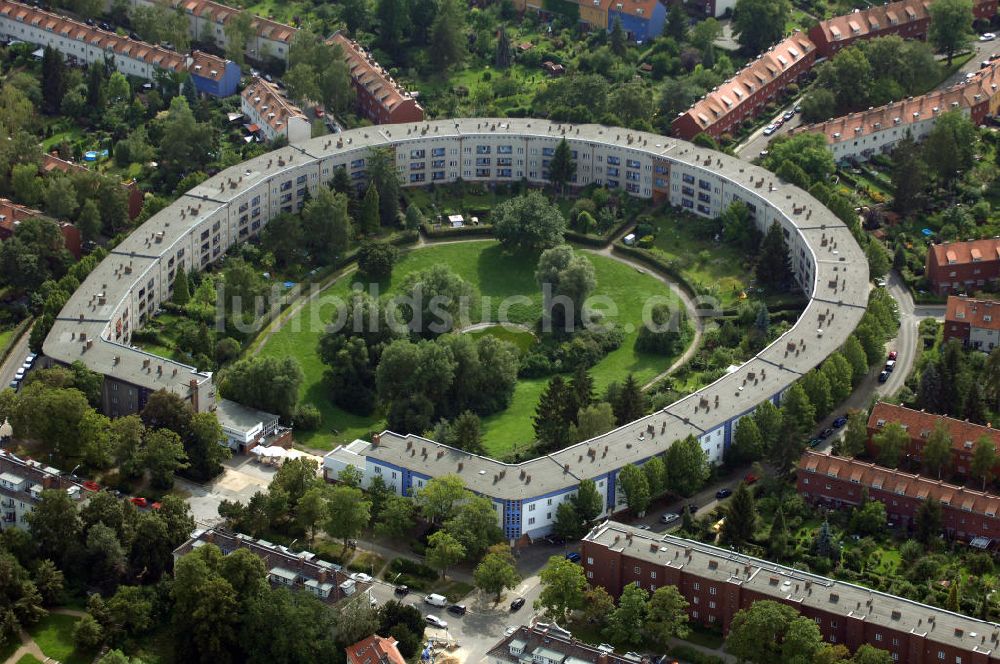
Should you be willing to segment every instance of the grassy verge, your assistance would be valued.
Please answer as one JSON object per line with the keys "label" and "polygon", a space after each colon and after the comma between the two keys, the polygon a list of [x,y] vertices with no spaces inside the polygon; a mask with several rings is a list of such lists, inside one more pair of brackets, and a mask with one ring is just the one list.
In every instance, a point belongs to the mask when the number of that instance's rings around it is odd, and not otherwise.
{"label": "grassy verge", "polygon": [[27,653],[17,660],[17,664],[43,664],[40,660],[33,655],[29,653]]}
{"label": "grassy verge", "polygon": [[45,655],[65,664],[83,664],[92,660],[91,658],[81,653],[76,652],[72,636],[74,627],[79,618],[74,616],[59,614],[49,614],[37,624],[27,631]]}
{"label": "grassy verge", "polygon": [[[469,323],[496,321],[501,302],[512,295],[523,295],[529,299],[509,307],[507,318],[511,323],[531,325],[540,317],[541,295],[534,278],[537,253],[505,252],[496,241],[485,241],[432,246],[407,253],[396,267],[390,280],[378,285],[379,295],[395,293],[408,274],[443,263],[475,287],[477,292],[469,312]],[[386,425],[382,416],[363,417],[347,413],[332,404],[323,383],[324,367],[317,354],[317,345],[338,304],[349,296],[353,279],[341,279],[320,296],[307,304],[267,341],[260,353],[277,357],[295,356],[303,370],[304,378],[299,397],[319,408],[323,418],[323,424],[317,432],[296,434],[300,444],[319,449],[327,449],[382,429]],[[597,391],[632,372],[642,384],[671,364],[673,358],[637,352],[634,348],[644,304],[652,297],[673,297],[660,281],[606,257],[587,253],[594,266],[598,284],[595,294],[605,296],[615,303],[617,314],[606,309],[609,318],[631,327],[621,347],[606,356],[591,371]],[[491,454],[501,456],[530,444],[534,437],[531,418],[546,380],[519,380],[511,406],[505,411],[483,419],[484,443]],[[491,328],[491,334],[523,335],[498,328]],[[522,337],[518,346],[529,341]]]}

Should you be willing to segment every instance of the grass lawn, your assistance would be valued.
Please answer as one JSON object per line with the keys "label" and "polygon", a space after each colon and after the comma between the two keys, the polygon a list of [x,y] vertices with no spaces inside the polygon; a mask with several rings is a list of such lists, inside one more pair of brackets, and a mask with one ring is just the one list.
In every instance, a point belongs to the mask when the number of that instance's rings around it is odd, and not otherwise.
{"label": "grass lawn", "polygon": [[33,655],[29,653],[27,653],[17,660],[17,664],[43,664],[40,660]]}
{"label": "grass lawn", "polygon": [[537,340],[534,334],[529,331],[498,325],[491,327],[467,333],[472,337],[477,339],[484,336],[493,336],[503,341],[506,341],[514,345],[523,352],[528,350],[535,345]]}
{"label": "grass lawn", "polygon": [[693,644],[707,648],[714,649],[720,649],[723,645],[724,639],[718,631],[710,630],[695,623],[690,624],[691,629],[688,635],[684,640]]}
{"label": "grass lawn", "polygon": [[736,246],[701,238],[689,220],[668,216],[656,218],[657,231],[654,246],[666,259],[676,261],[682,266],[685,278],[698,291],[718,298],[723,308],[729,307],[737,302],[742,292],[749,286],[754,275],[743,266],[750,257],[745,256]]}
{"label": "grass lawn", "polygon": [[72,664],[89,662],[92,658],[75,651],[72,635],[74,626],[79,619],[74,616],[59,614],[50,614],[27,631],[47,656],[67,664]]}
{"label": "grass lawn", "polygon": [[[540,317],[541,295],[534,278],[537,254],[505,252],[494,240],[481,241],[440,245],[409,252],[398,263],[390,280],[379,285],[379,294],[393,293],[408,274],[439,264],[445,264],[476,288],[477,296],[470,307],[469,322],[495,321],[502,300],[513,295],[525,295],[529,300],[509,307],[507,321],[531,326]],[[324,450],[381,429],[386,425],[382,417],[360,417],[342,411],[329,401],[322,379],[324,370],[316,351],[324,326],[332,318],[336,304],[348,297],[353,278],[337,281],[325,293],[308,304],[263,346],[261,354],[278,357],[293,356],[300,362],[304,375],[300,396],[320,409],[324,422],[318,432],[297,434],[297,440],[304,445]],[[635,352],[634,345],[644,303],[652,296],[672,296],[660,281],[606,257],[587,254],[595,268],[598,284],[596,294],[607,296],[617,305],[618,313],[613,319],[632,326],[620,348],[606,356],[591,372],[598,392],[613,380],[620,380],[632,371],[641,384],[648,381],[670,365],[673,359]],[[519,381],[511,406],[507,410],[483,419],[484,443],[491,454],[501,455],[533,441],[531,417],[546,380],[539,379]],[[525,335],[491,327],[491,335]]]}

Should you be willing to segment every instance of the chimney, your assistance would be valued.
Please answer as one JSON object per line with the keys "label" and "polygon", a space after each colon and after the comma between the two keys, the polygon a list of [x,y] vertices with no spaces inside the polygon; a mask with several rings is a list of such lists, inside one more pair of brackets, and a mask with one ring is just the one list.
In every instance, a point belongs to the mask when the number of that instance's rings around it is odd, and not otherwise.
{"label": "chimney", "polygon": [[372,444],[374,447],[378,447],[380,443],[380,434],[375,432],[372,436]]}

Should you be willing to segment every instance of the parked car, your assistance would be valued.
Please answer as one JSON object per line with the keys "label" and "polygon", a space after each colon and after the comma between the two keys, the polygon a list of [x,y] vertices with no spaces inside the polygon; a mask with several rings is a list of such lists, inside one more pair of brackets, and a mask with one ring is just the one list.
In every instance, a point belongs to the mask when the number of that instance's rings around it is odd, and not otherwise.
{"label": "parked car", "polygon": [[129,498],[129,502],[130,502],[137,507],[141,508],[145,508],[148,506],[148,502],[146,498],[136,496],[138,497],[133,497]]}
{"label": "parked car", "polygon": [[660,522],[664,524],[670,524],[678,520],[681,517],[675,513],[670,512],[663,514],[660,518]]}
{"label": "parked car", "polygon": [[425,615],[426,622],[432,626],[443,629],[447,629],[447,622],[443,620],[432,614]]}
{"label": "parked car", "polygon": [[517,626],[509,626],[505,628],[504,633],[505,636],[509,636],[513,634],[513,633],[517,631]]}
{"label": "parked car", "polygon": [[405,596],[409,594],[409,590],[408,586],[404,585],[400,585],[395,587],[394,594],[398,596]]}
{"label": "parked car", "polygon": [[747,485],[751,485],[757,482],[759,478],[755,474],[751,473],[747,473],[744,477],[743,480]]}
{"label": "parked car", "polygon": [[816,437],[808,441],[808,446],[812,448],[819,447],[824,441],[824,439]]}
{"label": "parked car", "polygon": [[454,604],[448,607],[448,612],[458,616],[464,616],[467,611],[467,606],[460,604]]}
{"label": "parked car", "polygon": [[373,579],[371,575],[361,572],[357,572],[353,574],[350,577],[357,581],[367,583],[371,583]]}
{"label": "parked car", "polygon": [[978,41],[984,42],[991,41],[996,39],[996,34],[989,32],[981,34]]}
{"label": "parked car", "polygon": [[692,516],[695,515],[699,508],[699,504],[692,502],[685,505],[684,509],[687,509]]}
{"label": "parked car", "polygon": [[790,110],[783,115],[783,119],[786,121],[790,120],[794,117],[795,113],[794,111]]}
{"label": "parked car", "polygon": [[896,350],[893,350],[889,352],[888,356],[888,360],[895,361],[897,360],[898,354]]}
{"label": "parked car", "polygon": [[19,381],[23,379],[25,374],[25,369],[22,367],[17,370],[17,371],[15,375],[15,381]]}
{"label": "parked car", "polygon": [[25,359],[24,364],[29,367],[33,365],[37,357],[36,353],[29,353]]}
{"label": "parked car", "polygon": [[768,136],[772,135],[776,132],[778,127],[773,124],[769,124],[771,125],[766,126],[763,131],[763,135]]}
{"label": "parked car", "polygon": [[10,382],[9,387],[12,389],[17,390],[19,386],[20,382],[19,381],[15,379]]}
{"label": "parked car", "polygon": [[833,421],[833,427],[838,429],[841,428],[847,424],[848,420],[847,416],[840,416]]}
{"label": "parked car", "polygon": [[640,530],[650,530],[651,526],[647,524],[640,524],[636,527]]}
{"label": "parked car", "polygon": [[442,607],[446,607],[448,603],[447,599],[443,596],[439,594],[430,594],[424,597],[424,603],[434,606]]}
{"label": "parked car", "polygon": [[891,373],[894,369],[896,364],[895,360],[890,359],[886,363],[884,368],[886,372],[887,371]]}
{"label": "parked car", "polygon": [[565,553],[565,558],[571,562],[578,563],[580,562],[582,558],[580,554],[576,552],[571,552],[566,554]]}
{"label": "parked car", "polygon": [[890,373],[889,371],[884,370],[879,374],[878,378],[878,382],[883,384],[886,383],[889,377]]}
{"label": "parked car", "polygon": [[726,498],[732,495],[732,490],[728,488],[724,488],[717,491],[715,495],[717,499],[721,500]]}
{"label": "parked car", "polygon": [[524,597],[519,597],[512,601],[510,605],[510,609],[513,613],[517,611],[523,607],[526,601]]}
{"label": "parked car", "polygon": [[832,427],[828,427],[821,432],[820,436],[824,439],[828,438],[829,437],[835,433],[835,431]]}

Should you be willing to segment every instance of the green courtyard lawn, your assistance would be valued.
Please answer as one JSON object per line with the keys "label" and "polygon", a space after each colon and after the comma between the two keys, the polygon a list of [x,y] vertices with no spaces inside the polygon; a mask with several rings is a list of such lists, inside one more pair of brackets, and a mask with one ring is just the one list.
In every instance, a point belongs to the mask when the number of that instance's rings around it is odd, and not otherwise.
{"label": "green courtyard lawn", "polygon": [[732,307],[739,299],[741,294],[752,283],[753,275],[749,267],[754,257],[745,255],[735,246],[704,238],[691,219],[679,218],[669,211],[655,217],[656,234],[653,249],[663,258],[676,264],[690,285],[698,295],[709,295],[719,299],[723,308]]}
{"label": "green courtyard lawn", "polygon": [[[402,257],[389,281],[380,285],[379,294],[394,293],[407,274],[444,263],[475,287],[477,292],[470,309],[469,323],[496,321],[501,300],[513,295],[524,295],[531,301],[511,306],[507,318],[508,322],[532,326],[540,316],[541,295],[534,277],[537,253],[506,253],[495,240],[445,244],[412,251]],[[323,382],[324,367],[317,354],[317,346],[326,323],[331,320],[337,302],[347,297],[355,279],[347,275],[306,306],[269,339],[260,352],[275,357],[294,356],[303,368],[304,378],[300,397],[320,408],[324,421],[317,432],[295,434],[298,442],[311,448],[326,449],[382,429],[386,424],[381,416],[361,417],[344,412],[329,401]],[[630,371],[644,384],[671,365],[673,358],[639,353],[634,349],[644,303],[653,296],[674,297],[660,281],[604,256],[587,254],[595,268],[598,284],[596,294],[606,296],[616,303],[619,311],[614,319],[626,326],[627,334],[621,347],[608,355],[591,370],[598,392],[613,380],[622,380]],[[524,450],[534,439],[531,417],[547,379],[519,380],[511,406],[503,412],[483,419],[484,442],[491,455],[504,456],[516,449]],[[498,328],[479,331],[514,340],[520,348],[529,343],[528,333]],[[484,317],[484,298],[489,298]]]}
{"label": "green courtyard lawn", "polygon": [[74,627],[79,618],[70,615],[58,614],[52,614],[48,615],[27,631],[45,655],[65,664],[74,664],[88,662],[92,659],[83,654],[76,652],[72,636]]}

